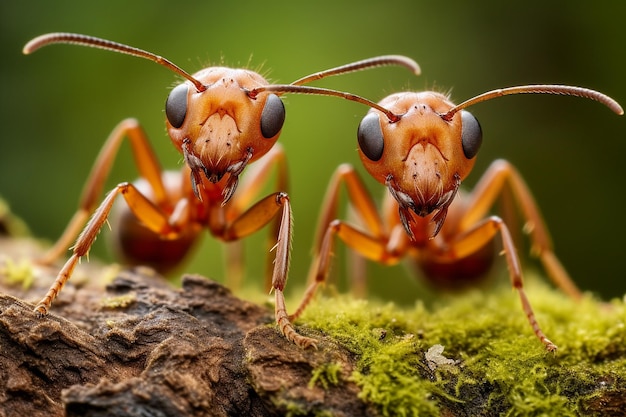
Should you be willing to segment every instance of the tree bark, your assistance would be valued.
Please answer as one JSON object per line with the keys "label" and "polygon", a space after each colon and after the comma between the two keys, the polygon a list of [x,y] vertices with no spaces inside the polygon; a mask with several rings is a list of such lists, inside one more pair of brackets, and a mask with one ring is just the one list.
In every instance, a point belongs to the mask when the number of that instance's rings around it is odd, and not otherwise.
{"label": "tree bark", "polygon": [[[46,318],[39,318],[33,311],[34,305],[22,299],[35,300],[45,293],[46,283],[37,282],[26,291],[15,285],[2,285],[0,299],[0,416],[265,416],[284,415],[296,409],[298,414],[375,415],[374,411],[357,398],[358,388],[348,380],[353,366],[349,353],[336,344],[333,349],[303,350],[285,340],[274,325],[271,309],[235,298],[227,288],[204,277],[189,275],[183,277],[181,289],[174,288],[145,268],[123,271],[107,286],[89,285],[77,287],[70,281]],[[313,370],[329,362],[341,363],[342,385],[321,387],[310,385]]]}

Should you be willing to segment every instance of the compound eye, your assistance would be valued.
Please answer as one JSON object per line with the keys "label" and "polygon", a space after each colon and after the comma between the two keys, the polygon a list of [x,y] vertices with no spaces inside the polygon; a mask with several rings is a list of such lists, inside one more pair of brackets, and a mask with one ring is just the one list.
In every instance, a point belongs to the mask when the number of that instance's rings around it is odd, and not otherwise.
{"label": "compound eye", "polygon": [[261,115],[261,132],[264,138],[269,139],[277,135],[282,128],[285,118],[285,108],[281,99],[276,94],[270,94],[267,99]]}
{"label": "compound eye", "polygon": [[476,156],[482,143],[482,129],[477,119],[470,113],[462,109],[461,113],[462,121],[462,132],[461,134],[463,151],[466,158],[471,159]]}
{"label": "compound eye", "polygon": [[381,159],[384,148],[384,139],[378,114],[374,113],[369,113],[364,117],[359,125],[357,134],[359,147],[365,156],[372,161],[377,161]]}
{"label": "compound eye", "polygon": [[175,128],[180,128],[183,124],[186,116],[187,108],[187,104],[188,84],[182,84],[175,87],[170,93],[166,101],[165,110],[168,121]]}

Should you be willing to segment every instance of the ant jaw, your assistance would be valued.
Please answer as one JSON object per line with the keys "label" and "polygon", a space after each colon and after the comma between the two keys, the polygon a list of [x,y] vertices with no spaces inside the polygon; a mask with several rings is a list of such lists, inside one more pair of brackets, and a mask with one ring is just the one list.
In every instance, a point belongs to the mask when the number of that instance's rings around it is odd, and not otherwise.
{"label": "ant jaw", "polygon": [[185,138],[182,142],[182,146],[181,147],[185,164],[190,168],[190,175],[192,187],[195,196],[202,202],[202,197],[197,186],[202,185],[202,180],[200,174],[201,171],[205,171],[206,175],[205,167],[200,158],[195,155],[190,148],[191,144],[191,140],[189,138]]}
{"label": "ant jaw", "polygon": [[227,169],[227,171],[230,175],[228,182],[222,193],[223,197],[223,200],[221,204],[223,206],[228,202],[234,193],[238,185],[239,180],[239,176],[243,171],[251,159],[253,155],[252,148],[247,148],[246,155],[244,159],[231,165]]}
{"label": "ant jaw", "polygon": [[390,193],[398,204],[401,222],[406,232],[412,241],[416,240],[413,230],[417,225],[412,213],[420,217],[424,218],[432,214],[430,222],[433,226],[432,232],[429,233],[428,238],[431,239],[435,238],[442,228],[447,216],[448,208],[456,196],[461,183],[460,176],[456,173],[454,177],[455,181],[453,188],[439,196],[435,202],[425,201],[422,195],[418,203],[408,194],[400,190],[392,175],[388,174],[385,183]]}
{"label": "ant jaw", "polygon": [[200,158],[190,149],[191,145],[191,139],[185,138],[182,143],[181,147],[185,164],[189,167],[190,171],[191,183],[194,195],[202,202],[202,194],[199,189],[199,187],[205,188],[200,173],[204,173],[205,177],[212,183],[215,184],[222,180],[225,174],[229,174],[226,185],[222,191],[223,199],[221,203],[223,207],[230,199],[233,195],[239,183],[239,176],[252,158],[253,154],[252,148],[247,148],[245,156],[242,160],[236,162],[230,165],[222,172],[220,172],[207,168]]}

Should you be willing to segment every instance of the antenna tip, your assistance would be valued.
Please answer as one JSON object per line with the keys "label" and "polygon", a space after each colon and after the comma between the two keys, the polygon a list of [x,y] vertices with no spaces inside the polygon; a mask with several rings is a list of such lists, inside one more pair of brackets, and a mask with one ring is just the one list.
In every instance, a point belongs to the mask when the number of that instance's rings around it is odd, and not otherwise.
{"label": "antenna tip", "polygon": [[412,70],[413,74],[418,76],[421,75],[421,69],[418,63],[412,59],[400,56],[400,58],[402,58],[406,59],[408,65],[406,66],[408,67]]}
{"label": "antenna tip", "polygon": [[34,52],[47,44],[49,40],[59,34],[53,33],[41,35],[36,37],[27,42],[25,46],[23,47],[22,52],[24,55],[28,55]]}
{"label": "antenna tip", "polygon": [[605,103],[607,107],[609,107],[615,114],[620,115],[624,115],[624,111],[620,104],[616,101],[609,97],[608,98],[608,99],[606,103]]}
{"label": "antenna tip", "polygon": [[33,46],[33,40],[31,40],[23,47],[22,52],[24,55],[28,55],[34,52]]}

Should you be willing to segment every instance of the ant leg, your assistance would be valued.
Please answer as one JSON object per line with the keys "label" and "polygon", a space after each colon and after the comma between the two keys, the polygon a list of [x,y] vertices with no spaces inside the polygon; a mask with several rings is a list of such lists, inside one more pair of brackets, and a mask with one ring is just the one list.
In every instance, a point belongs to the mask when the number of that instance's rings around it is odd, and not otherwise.
{"label": "ant leg", "polygon": [[[280,212],[280,216],[278,236],[274,246],[275,253],[272,276],[272,289],[275,294],[275,320],[282,334],[289,340],[302,348],[315,347],[317,340],[297,334],[289,318],[286,307],[283,292],[287,281],[290,258],[292,231],[292,220],[291,207],[288,195],[283,192],[277,192],[269,195],[261,200],[226,226],[225,230],[218,237],[228,242],[241,239],[255,232],[272,221]],[[227,214],[227,219],[233,216]]]}
{"label": "ant leg", "polygon": [[61,236],[52,247],[37,261],[45,265],[49,265],[62,256],[82,229],[96,205],[117,154],[120,145],[123,139],[129,137],[136,165],[141,176],[147,180],[154,191],[155,201],[161,203],[166,201],[165,189],[161,177],[161,168],[143,130],[136,119],[126,119],[119,123],[109,136],[102,148],[93,166],[83,189],[79,203],[79,207]]}
{"label": "ant leg", "polygon": [[512,285],[517,292],[520,298],[523,310],[536,336],[544,345],[548,351],[556,351],[557,346],[547,338],[541,329],[536,319],[534,312],[523,287],[523,281],[522,272],[518,255],[512,238],[508,228],[504,222],[498,217],[492,216],[478,223],[449,242],[442,255],[450,257],[450,260],[459,259],[477,251],[490,241],[494,239],[497,232],[500,232],[503,246],[503,250],[506,257],[510,277]]}
{"label": "ant leg", "polygon": [[[326,280],[330,266],[330,259],[333,252],[335,235],[359,255],[371,260],[390,265],[398,262],[405,252],[408,245],[408,238],[402,234],[387,234],[386,229],[395,229],[393,224],[385,225],[368,191],[359,176],[351,165],[343,164],[335,172],[332,178],[323,203],[319,222],[317,227],[315,249],[315,256],[309,272],[309,284],[303,296],[299,306],[291,318],[295,319],[301,314],[312,299],[318,287]],[[344,221],[336,220],[339,194],[341,183],[345,183],[348,193],[348,198],[354,211],[354,216],[358,218],[366,231],[362,231]],[[390,239],[390,236],[404,236],[397,239]],[[393,211],[393,206],[387,207]],[[389,221],[389,216],[383,217]]]}
{"label": "ant leg", "polygon": [[349,164],[343,164],[338,167],[330,181],[322,206],[321,214],[318,222],[317,231],[314,245],[318,248],[324,235],[325,229],[333,220],[337,218],[338,201],[341,184],[345,183],[348,193],[348,197],[355,211],[355,215],[359,217],[363,222],[365,227],[370,231],[372,235],[380,237],[384,235],[384,224],[380,216],[377,208],[369,192],[353,167]]}
{"label": "ant leg", "polygon": [[[259,192],[268,181],[273,169],[276,170],[276,190],[282,192],[288,192],[288,177],[286,156],[283,148],[278,143],[273,146],[271,150],[254,164],[249,167],[238,187],[237,191],[229,203],[227,221],[231,221],[239,216],[258,198]],[[227,280],[233,284],[239,284],[243,276],[243,253],[241,241],[234,241],[226,245],[227,251],[228,267]],[[269,291],[272,287],[272,279],[273,271],[271,250],[274,246],[280,230],[280,218],[276,215],[271,221],[267,241],[267,248],[268,258],[266,263],[265,280],[265,288]],[[230,286],[230,288],[238,288],[236,286]]]}
{"label": "ant leg", "polygon": [[35,309],[41,316],[46,315],[53,301],[69,279],[80,258],[88,253],[102,226],[106,221],[116,197],[121,193],[130,209],[141,222],[154,232],[159,234],[165,238],[176,238],[179,234],[179,225],[170,223],[167,215],[152,202],[148,199],[133,185],[129,183],[121,183],[108,193],[78,237],[75,244],[72,248],[73,253],[63,266],[47,293],[37,305]]}
{"label": "ant leg", "polygon": [[581,298],[582,294],[554,253],[550,237],[537,205],[528,187],[517,170],[508,162],[504,160],[496,160],[491,165],[469,195],[467,209],[460,221],[459,230],[465,230],[485,216],[494,204],[497,197],[501,195],[505,187],[509,189],[515,202],[520,209],[525,223],[524,228],[529,233],[531,242],[531,254],[538,256],[553,282],[567,294],[577,300]]}

